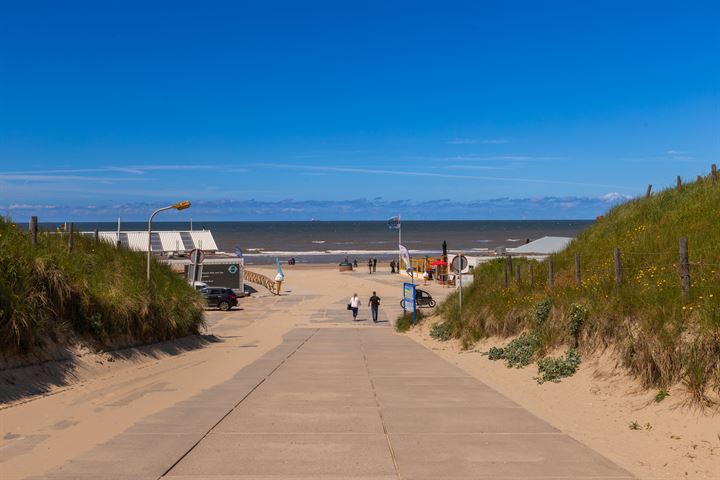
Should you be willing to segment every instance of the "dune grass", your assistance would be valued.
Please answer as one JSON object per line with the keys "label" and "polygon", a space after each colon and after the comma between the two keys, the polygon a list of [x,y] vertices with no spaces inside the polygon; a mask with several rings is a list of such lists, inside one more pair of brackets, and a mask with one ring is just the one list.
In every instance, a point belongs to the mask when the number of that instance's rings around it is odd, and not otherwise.
{"label": "dune grass", "polygon": [[0,352],[7,354],[25,353],[51,339],[72,335],[83,337],[99,345],[119,346],[160,341],[196,333],[203,321],[203,305],[199,295],[168,267],[153,260],[151,282],[146,284],[145,255],[102,242],[96,245],[93,240],[76,235],[73,253],[69,252],[66,235],[40,232],[38,246],[32,247],[29,234],[10,222],[0,220],[0,338]]}
{"label": "dune grass", "polygon": [[[521,282],[517,285],[513,271],[508,288],[504,287],[505,261],[499,260],[484,264],[475,270],[473,284],[464,290],[462,316],[458,310],[457,294],[440,305],[440,312],[453,337],[461,339],[467,347],[487,336],[508,337],[531,331],[537,343],[533,356],[539,360],[552,349],[566,345],[586,352],[608,347],[616,351],[620,360],[646,387],[663,389],[682,382],[699,402],[708,402],[708,392],[720,393],[720,181],[707,177],[683,186],[680,190],[668,189],[647,198],[636,199],[615,207],[578,236],[564,251],[553,256],[555,275],[554,289],[548,289],[548,263],[513,258],[513,268],[520,264]],[[687,236],[689,243],[691,290],[685,299],[681,294],[679,267],[679,239]],[[615,280],[613,252],[617,246],[621,249],[624,281],[618,285]],[[549,310],[546,323],[539,328],[534,324],[538,307],[544,302]],[[576,285],[575,254],[580,255],[581,283]],[[528,269],[531,263],[534,271],[534,286],[529,286]]]}

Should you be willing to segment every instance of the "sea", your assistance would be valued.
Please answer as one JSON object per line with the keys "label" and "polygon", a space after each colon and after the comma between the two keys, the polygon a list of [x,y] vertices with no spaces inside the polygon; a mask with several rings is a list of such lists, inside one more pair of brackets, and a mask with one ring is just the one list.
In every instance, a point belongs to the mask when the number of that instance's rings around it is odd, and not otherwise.
{"label": "sea", "polygon": [[[379,261],[387,261],[397,257],[399,234],[401,243],[410,250],[411,256],[438,255],[442,250],[442,243],[447,242],[449,252],[463,251],[468,254],[488,252],[500,246],[515,247],[544,236],[556,236],[573,237],[592,224],[591,220],[471,221],[403,221],[401,231],[389,228],[386,221],[300,221],[296,222],[252,221],[196,221],[191,225],[196,230],[211,230],[220,250],[231,253],[241,252],[247,264],[266,264],[275,262],[276,256],[283,264],[293,257],[297,263],[336,263],[347,259],[366,263],[368,259],[375,258]],[[75,231],[117,230],[117,222],[97,223],[75,223]],[[153,230],[188,230],[192,228],[188,222],[153,222]],[[120,227],[124,231],[147,230],[147,224],[143,222],[123,222]],[[41,228],[55,228],[47,223]]]}

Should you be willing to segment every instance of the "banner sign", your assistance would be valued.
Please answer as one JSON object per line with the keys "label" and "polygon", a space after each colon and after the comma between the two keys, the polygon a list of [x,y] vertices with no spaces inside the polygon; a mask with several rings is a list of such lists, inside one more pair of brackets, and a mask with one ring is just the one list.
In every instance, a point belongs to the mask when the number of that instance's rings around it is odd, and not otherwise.
{"label": "banner sign", "polygon": [[401,223],[400,216],[394,216],[387,221],[389,229],[400,229],[401,227]]}
{"label": "banner sign", "polygon": [[411,268],[409,252],[407,248],[401,245],[399,245],[400,255],[402,263],[404,263],[406,271],[407,270]]}

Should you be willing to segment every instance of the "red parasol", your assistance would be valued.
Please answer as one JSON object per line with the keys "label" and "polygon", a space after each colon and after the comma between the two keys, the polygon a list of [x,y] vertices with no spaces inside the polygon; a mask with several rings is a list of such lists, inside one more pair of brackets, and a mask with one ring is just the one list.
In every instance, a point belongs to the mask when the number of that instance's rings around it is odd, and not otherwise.
{"label": "red parasol", "polygon": [[442,260],[437,260],[431,263],[432,266],[447,266],[448,264],[448,263]]}

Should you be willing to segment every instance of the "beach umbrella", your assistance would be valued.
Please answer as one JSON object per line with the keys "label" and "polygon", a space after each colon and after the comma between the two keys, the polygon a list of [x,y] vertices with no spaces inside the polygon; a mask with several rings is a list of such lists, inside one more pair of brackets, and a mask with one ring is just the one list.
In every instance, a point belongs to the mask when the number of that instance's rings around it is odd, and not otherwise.
{"label": "beach umbrella", "polygon": [[442,248],[442,257],[444,261],[447,261],[447,242],[445,241],[443,241]]}
{"label": "beach umbrella", "polygon": [[443,260],[437,260],[431,263],[432,266],[446,266],[449,264]]}

